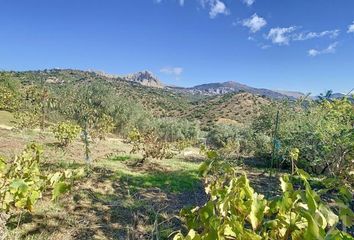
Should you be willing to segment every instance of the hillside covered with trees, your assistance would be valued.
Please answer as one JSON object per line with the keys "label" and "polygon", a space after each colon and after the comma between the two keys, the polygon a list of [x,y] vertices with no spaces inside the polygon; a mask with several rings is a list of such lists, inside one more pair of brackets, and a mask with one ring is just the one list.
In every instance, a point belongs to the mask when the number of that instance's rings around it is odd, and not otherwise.
{"label": "hillside covered with trees", "polygon": [[0,72],[0,239],[192,239],[353,239],[354,133],[354,106],[350,95],[334,99],[324,94],[315,99],[303,96],[297,99],[283,98],[274,99],[244,91],[213,95],[208,95],[147,86],[123,78],[84,71],[55,69],[50,71]]}

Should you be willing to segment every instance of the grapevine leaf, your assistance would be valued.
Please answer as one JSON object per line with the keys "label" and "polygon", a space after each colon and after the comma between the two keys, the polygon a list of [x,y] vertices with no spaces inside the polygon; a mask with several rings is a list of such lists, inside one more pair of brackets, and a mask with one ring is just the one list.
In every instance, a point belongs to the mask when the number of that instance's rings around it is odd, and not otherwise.
{"label": "grapevine leaf", "polygon": [[194,231],[196,230],[191,229],[185,239],[188,240],[200,240],[200,239],[199,235]]}
{"label": "grapevine leaf", "polygon": [[70,190],[70,185],[66,184],[68,183],[62,182],[58,182],[54,184],[52,194],[52,200],[56,200],[60,195],[65,193]]}
{"label": "grapevine leaf", "polygon": [[330,208],[322,204],[319,205],[319,210],[323,215],[325,217],[327,222],[329,226],[333,226],[337,223],[339,219],[337,215],[333,213],[333,211],[329,209]]}
{"label": "grapevine leaf", "polygon": [[85,176],[85,170],[84,168],[81,168],[74,170],[74,178],[77,179],[81,178]]}
{"label": "grapevine leaf", "polygon": [[291,183],[289,181],[289,176],[287,175],[285,175],[281,177],[280,176],[281,188],[283,192],[293,191],[293,187]]}
{"label": "grapevine leaf", "polygon": [[262,195],[259,195],[256,193],[253,194],[253,199],[251,207],[251,211],[249,216],[250,220],[253,230],[256,230],[261,222],[263,221],[265,207],[266,205],[266,201],[264,200]]}
{"label": "grapevine leaf", "polygon": [[40,197],[41,197],[41,193],[38,191],[32,191],[30,197],[30,201],[33,206]]}
{"label": "grapevine leaf", "polygon": [[236,234],[230,226],[231,225],[227,224],[224,229],[224,235],[227,236],[233,237],[237,237],[237,236]]}
{"label": "grapevine leaf", "polygon": [[10,189],[11,193],[15,193],[18,192],[19,194],[23,194],[28,190],[28,186],[23,179],[15,179],[10,185]]}
{"label": "grapevine leaf", "polygon": [[310,179],[311,176],[306,172],[305,171],[301,169],[297,169],[297,172],[301,178],[305,180]]}
{"label": "grapevine leaf", "polygon": [[208,161],[204,162],[199,166],[199,172],[201,176],[205,177],[210,169],[210,166],[212,163]]}
{"label": "grapevine leaf", "polygon": [[62,175],[62,173],[61,172],[57,172],[55,173],[51,176],[50,176],[49,180],[50,178],[50,184],[53,186],[61,179]]}
{"label": "grapevine leaf", "polygon": [[313,191],[311,189],[307,188],[306,190],[306,194],[307,204],[309,208],[309,209],[312,213],[316,213],[315,212],[317,208],[317,205]]}
{"label": "grapevine leaf", "polygon": [[307,211],[302,211],[302,213],[303,217],[307,219],[308,224],[307,228],[304,234],[304,239],[306,240],[321,239],[320,230],[316,222],[310,213],[306,212]]}

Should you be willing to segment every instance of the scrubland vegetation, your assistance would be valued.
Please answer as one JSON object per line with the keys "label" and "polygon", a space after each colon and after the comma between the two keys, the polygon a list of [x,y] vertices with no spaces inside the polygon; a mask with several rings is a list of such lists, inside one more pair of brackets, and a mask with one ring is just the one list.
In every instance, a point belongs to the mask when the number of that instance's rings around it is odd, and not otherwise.
{"label": "scrubland vegetation", "polygon": [[211,239],[353,239],[354,131],[354,111],[352,98],[332,99],[324,97],[314,100],[308,97],[296,100],[273,100],[247,93],[235,93],[212,97],[189,95],[162,89],[149,88],[107,78],[90,73],[70,70],[53,70],[38,72],[1,72],[0,78],[0,239]]}

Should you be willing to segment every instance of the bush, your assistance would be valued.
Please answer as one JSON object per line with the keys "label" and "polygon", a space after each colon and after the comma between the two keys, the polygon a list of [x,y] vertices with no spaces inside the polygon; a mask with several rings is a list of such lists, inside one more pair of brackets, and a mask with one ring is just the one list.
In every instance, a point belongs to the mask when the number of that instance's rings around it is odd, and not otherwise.
{"label": "bush", "polygon": [[156,119],[156,122],[154,126],[153,126],[155,131],[159,136],[159,137],[165,141],[170,142],[175,142],[187,140],[192,140],[190,141],[197,140],[197,139],[200,133],[200,131],[199,126],[195,123],[190,121],[184,120],[170,119],[167,118],[163,119]]}
{"label": "bush", "polygon": [[[173,240],[234,239],[291,239],[295,240],[330,239],[353,239],[350,235],[335,228],[340,220],[344,226],[349,227],[353,225],[354,214],[347,204],[351,201],[351,194],[340,195],[345,198],[346,202],[338,199],[334,212],[311,187],[308,180],[310,176],[299,168],[297,172],[301,185],[301,189],[295,189],[289,176],[285,175],[280,178],[282,195],[273,199],[266,199],[263,195],[256,193],[250,185],[246,175],[239,175],[232,167],[219,164],[215,160],[205,163],[200,167],[204,175],[216,166],[218,174],[206,177],[206,193],[210,195],[209,201],[201,207],[197,207],[193,209],[185,209],[180,211],[189,231],[185,237],[181,232],[175,235]],[[351,192],[347,190],[343,192]]]}
{"label": "bush", "polygon": [[218,150],[218,153],[225,158],[238,157],[240,153],[240,141],[236,140],[228,140],[224,146]]}
{"label": "bush", "polygon": [[22,154],[16,157],[11,161],[6,161],[0,158],[0,186],[1,184],[0,195],[1,203],[0,208],[0,212],[10,213],[19,210],[25,210],[32,211],[37,201],[41,198],[44,191],[48,189],[52,189],[52,200],[57,199],[61,193],[62,194],[69,190],[73,179],[77,178],[83,175],[83,169],[79,169],[74,171],[68,170],[65,171],[46,174],[42,173],[40,167],[40,159],[42,152],[41,147],[33,143],[34,144],[29,144]]}
{"label": "bush", "polygon": [[12,111],[15,110],[18,105],[18,94],[10,89],[0,85],[0,110]]}
{"label": "bush", "polygon": [[137,153],[142,152],[143,156],[141,160],[136,163],[139,164],[143,164],[148,158],[157,159],[170,158],[172,157],[169,144],[166,142],[160,139],[157,134],[153,131],[148,132],[144,134],[141,134],[137,129],[133,129],[129,134],[129,139],[133,146],[131,153]]}
{"label": "bush", "polygon": [[279,128],[276,137],[277,146],[275,156],[278,161],[291,165],[291,160],[288,153],[294,148],[298,148],[300,152],[298,166],[308,171],[319,174],[327,173],[326,174],[347,176],[347,173],[353,170],[353,164],[350,162],[354,155],[354,111],[353,104],[346,98],[337,100],[331,101],[326,100],[319,102],[285,102],[281,103],[277,102],[265,107],[261,112],[259,116],[252,124],[252,130],[256,136],[269,139],[272,141],[259,141],[260,146],[256,148],[260,156],[269,156],[271,155],[275,122],[277,111],[279,111]]}
{"label": "bush", "polygon": [[78,125],[68,122],[60,122],[53,128],[53,132],[55,137],[59,142],[61,146],[66,147],[74,140],[76,139],[81,131],[81,129]]}
{"label": "bush", "polygon": [[4,73],[0,73],[0,110],[10,111],[11,112],[17,109],[19,105],[19,99],[20,95],[19,91],[20,87],[20,83],[18,80],[11,78],[10,74]]}
{"label": "bush", "polygon": [[40,120],[40,116],[37,114],[33,112],[29,111],[20,111],[14,113],[15,123],[16,128],[21,130],[26,129],[33,129],[39,125]]}
{"label": "bush", "polygon": [[100,119],[95,125],[93,129],[91,131],[91,135],[93,138],[97,138],[101,140],[105,139],[106,135],[114,130],[115,126],[114,125],[114,121],[112,117],[108,115],[104,114],[103,114]]}
{"label": "bush", "polygon": [[228,125],[216,125],[209,131],[207,137],[207,144],[214,148],[221,148],[227,145],[229,143],[228,142],[241,140],[241,137],[240,128],[234,126]]}

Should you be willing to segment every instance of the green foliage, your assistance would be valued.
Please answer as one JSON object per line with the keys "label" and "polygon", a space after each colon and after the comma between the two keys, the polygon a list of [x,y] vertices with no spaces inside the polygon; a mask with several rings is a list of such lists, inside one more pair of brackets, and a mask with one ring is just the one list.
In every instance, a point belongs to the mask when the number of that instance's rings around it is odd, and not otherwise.
{"label": "green foliage", "polygon": [[[207,143],[210,148],[217,150],[218,154],[222,156],[226,159],[238,157],[242,155],[249,155],[254,154],[257,149],[255,143],[259,142],[262,143],[266,141],[266,139],[259,139],[259,136],[253,136],[252,135],[253,139],[251,139],[249,129],[246,127],[241,127],[237,126],[217,124],[207,133]],[[258,138],[259,140],[255,139]]]}
{"label": "green foliage", "polygon": [[62,90],[62,94],[66,97],[58,107],[63,114],[68,118],[78,123],[81,128],[90,133],[92,137],[96,137],[102,139],[108,133],[114,129],[114,122],[112,116],[115,109],[114,100],[115,100],[113,90],[105,83],[98,81],[79,86],[69,85]]}
{"label": "green foliage", "polygon": [[163,172],[159,171],[153,172],[148,172],[144,174],[129,174],[122,172],[118,171],[117,176],[123,183],[129,185],[132,190],[137,191],[142,189],[153,188],[157,188],[163,191],[167,191],[175,193],[182,193],[187,191],[191,191],[195,190],[199,183],[198,175],[196,171],[182,170],[178,171],[173,171]]}
{"label": "green foliage", "polygon": [[52,131],[53,131],[55,138],[59,141],[61,146],[65,147],[69,145],[72,141],[76,139],[81,131],[81,129],[78,125],[68,122],[61,122],[54,126]]}
{"label": "green foliage", "polygon": [[13,111],[17,109],[19,102],[19,82],[9,76],[9,74],[4,73],[0,73],[0,110]]}
{"label": "green foliage", "polygon": [[153,130],[149,132],[142,134],[136,129],[133,129],[129,134],[129,140],[133,146],[131,153],[137,153],[142,152],[143,157],[140,163],[143,163],[145,160],[150,158],[155,159],[161,159],[169,157],[171,157],[170,147],[168,143],[160,139]]}
{"label": "green foliage", "polygon": [[121,161],[123,162],[131,159],[132,157],[129,155],[112,155],[114,156],[110,156],[109,155],[108,160],[113,161]]}
{"label": "green foliage", "polygon": [[292,170],[292,174],[294,174],[295,167],[299,157],[299,150],[298,148],[295,148],[291,149],[289,153],[289,157],[291,161]]}
{"label": "green foliage", "polygon": [[40,126],[41,130],[45,129],[46,119],[47,121],[48,110],[54,107],[56,101],[49,90],[45,86],[43,82],[41,85],[32,85],[23,87],[20,93],[17,105],[16,106],[14,115],[16,122],[17,128],[22,129],[27,129],[34,128]]}
{"label": "green foliage", "polygon": [[178,141],[173,145],[175,149],[179,152],[180,152],[189,147],[196,145],[199,142],[196,140],[182,140]]}
{"label": "green foliage", "polygon": [[14,115],[16,127],[17,128],[21,130],[26,129],[33,129],[38,126],[39,122],[39,116],[35,112],[27,111],[22,111],[20,112],[15,112]]}
{"label": "green foliage", "polygon": [[234,140],[228,140],[224,146],[218,150],[218,153],[224,157],[225,158],[238,157],[240,152],[240,141]]}
{"label": "green foliage", "polygon": [[[348,173],[354,172],[350,159],[353,159],[353,124],[353,103],[346,99],[340,100],[330,100],[326,95],[321,101],[277,102],[271,103],[267,100],[245,93],[235,93],[217,96],[204,97],[181,94],[163,89],[148,88],[118,80],[114,81],[96,73],[72,70],[46,70],[44,71],[14,72],[1,72],[0,77],[0,92],[4,93],[0,100],[0,107],[13,111],[19,128],[34,128],[40,125],[43,130],[46,119],[51,118],[52,122],[70,120],[79,124],[89,137],[103,139],[107,133],[114,132],[126,137],[129,131],[134,128],[138,129],[140,133],[146,133],[153,129],[158,138],[171,143],[185,141],[195,141],[200,134],[198,125],[192,121],[198,119],[203,127],[206,121],[210,127],[215,121],[232,119],[231,125],[239,122],[240,115],[249,110],[253,113],[245,119],[251,120],[259,111],[259,106],[265,107],[253,123],[250,130],[243,127],[219,126],[212,127],[207,137],[209,145],[213,148],[219,148],[224,156],[237,155],[255,155],[266,160],[271,159],[274,125],[276,112],[280,110],[280,127],[276,142],[279,149],[275,155],[276,159],[286,167],[290,167],[291,161],[289,153],[294,147],[299,148],[300,152],[298,166],[310,172],[336,174],[348,178]],[[234,107],[241,107],[236,112]],[[222,106],[223,111],[219,111]]]}
{"label": "green foliage", "polygon": [[[289,176],[285,175],[280,178],[282,195],[273,199],[265,199],[263,195],[256,193],[250,185],[246,175],[238,175],[232,167],[225,167],[219,170],[219,174],[215,175],[209,175],[206,179],[206,192],[210,195],[210,199],[204,206],[191,209],[186,209],[182,210],[181,214],[184,218],[189,232],[185,237],[181,232],[174,236],[174,240],[193,239],[281,239],[287,240],[290,239],[304,239],[308,240],[317,239],[353,239],[351,236],[337,229],[336,226],[340,220],[347,226],[353,225],[353,213],[348,206],[343,203],[337,206],[335,211],[330,208],[311,187],[308,181],[309,175],[302,170],[298,170],[297,173],[301,181],[301,188],[296,189],[291,182]],[[213,160],[207,164],[203,164],[201,169],[204,173],[216,168],[213,164],[217,164],[217,161]],[[216,167],[220,169],[220,164]],[[335,212],[340,212],[338,216]],[[346,216],[342,216],[344,212]]]}
{"label": "green foliage", "polygon": [[76,179],[84,175],[83,169],[73,170],[75,171],[68,170],[60,172],[50,173],[42,173],[40,167],[40,157],[42,153],[41,147],[35,144],[29,144],[21,155],[17,156],[13,161],[6,162],[4,158],[0,158],[0,197],[1,201],[0,210],[10,214],[14,211],[19,210],[25,210],[32,211],[36,203],[47,189],[52,189],[52,199],[55,200],[62,194],[68,191],[74,179]]}
{"label": "green foliage", "polygon": [[110,116],[106,114],[102,114],[99,121],[98,120],[92,131],[91,136],[94,138],[98,138],[101,140],[105,139],[105,137],[107,133],[111,133],[115,128],[114,119]]}
{"label": "green foliage", "polygon": [[199,126],[194,122],[185,120],[181,120],[162,118],[164,119],[156,119],[156,122],[154,126],[155,130],[161,139],[168,142],[174,142],[188,140],[196,140],[198,137],[200,133]]}
{"label": "green foliage", "polygon": [[186,121],[180,121],[169,119],[163,119],[159,120],[157,119],[155,123],[151,124],[149,128],[142,132],[135,128],[129,132],[128,137],[129,141],[132,143],[133,147],[131,152],[134,153],[142,152],[143,156],[143,160],[150,158],[156,159],[171,158],[174,154],[171,150],[173,147],[178,150],[182,150],[187,146],[189,146],[196,142],[199,135],[199,129],[197,125],[193,123]]}
{"label": "green foliage", "polygon": [[[354,152],[354,131],[353,127],[354,121],[354,110],[353,105],[349,100],[344,98],[339,100],[315,102],[310,101],[293,103],[286,102],[280,103],[274,103],[264,108],[260,115],[254,122],[252,128],[255,136],[263,136],[272,139],[274,130],[276,113],[279,109],[280,115],[279,129],[276,140],[278,147],[276,154],[276,158],[281,162],[291,164],[290,151],[295,148],[300,150],[298,166],[314,173],[326,173],[348,177],[347,173],[353,171],[353,165],[351,162]],[[262,141],[255,147],[262,156],[270,156],[272,141]]]}
{"label": "green foliage", "polygon": [[133,128],[135,128],[142,132],[144,132],[152,126],[154,121],[153,116],[143,108],[143,106],[135,102],[130,101],[124,98],[120,97],[114,101],[115,107],[114,111],[112,115],[113,117],[116,130],[116,133],[126,137]]}
{"label": "green foliage", "polygon": [[239,141],[241,138],[240,128],[234,126],[226,125],[219,125],[221,124],[214,126],[208,133],[207,138],[208,144],[209,144],[213,147],[217,148],[221,148],[225,146],[230,142],[235,141]]}
{"label": "green foliage", "polygon": [[1,86],[0,84],[0,110],[5,110],[10,111],[15,109],[17,104],[17,96],[15,92],[11,90],[4,86]]}

